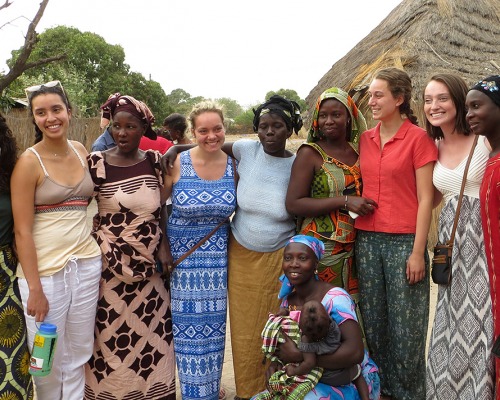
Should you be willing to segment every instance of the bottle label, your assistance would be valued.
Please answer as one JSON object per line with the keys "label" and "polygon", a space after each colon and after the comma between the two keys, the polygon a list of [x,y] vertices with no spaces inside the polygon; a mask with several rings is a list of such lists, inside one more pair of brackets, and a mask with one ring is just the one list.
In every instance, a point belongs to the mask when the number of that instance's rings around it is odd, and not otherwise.
{"label": "bottle label", "polygon": [[43,336],[36,334],[34,340],[34,346],[43,348],[45,343],[45,338]]}
{"label": "bottle label", "polygon": [[30,369],[34,370],[41,371],[43,366],[44,360],[45,359],[34,357],[32,356],[30,359]]}

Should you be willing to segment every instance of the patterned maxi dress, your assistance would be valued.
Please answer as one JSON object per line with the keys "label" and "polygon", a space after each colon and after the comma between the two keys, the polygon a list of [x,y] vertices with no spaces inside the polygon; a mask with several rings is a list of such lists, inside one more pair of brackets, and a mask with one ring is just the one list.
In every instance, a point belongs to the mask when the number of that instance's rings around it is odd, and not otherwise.
{"label": "patterned maxi dress", "polygon": [[16,277],[17,261],[11,248],[13,219],[11,208],[10,195],[3,193],[0,197],[0,216],[2,228],[9,231],[0,233],[0,399],[18,400],[33,399],[33,386],[31,376],[28,372],[30,355],[28,349],[25,319]]}
{"label": "patterned maxi dress", "polygon": [[103,253],[103,267],[96,322],[94,352],[86,368],[85,399],[126,399],[130,400],[149,399],[175,400],[175,370],[169,292],[165,282],[156,270],[155,258],[161,237],[160,220],[160,186],[162,182],[159,152],[147,151],[145,159],[132,166],[120,167],[106,163],[101,152],[92,153],[89,157],[89,165],[97,196],[100,223],[95,235]]}
{"label": "patterned maxi dress", "polygon": [[[452,259],[452,278],[449,286],[439,285],[435,318],[429,348],[426,377],[427,399],[450,400],[454,399],[467,400],[481,399],[486,400],[494,398],[494,368],[491,352],[493,341],[492,307],[489,289],[489,280],[480,213],[479,190],[489,152],[481,138],[478,143],[472,159],[462,203],[454,244]],[[444,205],[440,215],[439,228],[439,241],[444,244],[450,237],[455,216],[466,159],[454,169],[448,169],[437,161],[433,175],[434,185],[444,194]]]}
{"label": "patterned maxi dress", "polygon": [[[227,292],[227,247],[229,223],[222,226],[201,246],[174,269],[171,278],[172,313],[174,337],[175,353],[183,400],[196,399],[217,400],[218,396],[224,355],[226,324]],[[174,184],[172,196],[173,210],[168,222],[168,232],[173,259],[178,259],[222,221],[232,214],[236,205],[235,186],[232,163],[229,157],[224,175],[220,180],[207,181],[198,177],[192,165],[190,153],[186,151],[180,154],[181,174],[179,181]]]}
{"label": "patterned maxi dress", "polygon": [[[354,227],[354,221],[345,209],[337,209],[326,215],[305,218],[301,225],[299,233],[316,237],[325,243],[325,253],[318,266],[318,275],[320,279],[333,285],[345,289],[351,296],[357,305],[359,300],[357,275],[353,261],[356,233]],[[359,157],[354,166],[349,166],[326,154],[317,143],[304,143],[316,149],[323,159],[323,164],[320,170],[315,174],[311,187],[311,198],[324,198],[340,196],[361,196],[361,178],[359,164]],[[361,328],[363,326],[360,314],[357,310],[357,315]],[[356,152],[356,148],[351,144]]]}

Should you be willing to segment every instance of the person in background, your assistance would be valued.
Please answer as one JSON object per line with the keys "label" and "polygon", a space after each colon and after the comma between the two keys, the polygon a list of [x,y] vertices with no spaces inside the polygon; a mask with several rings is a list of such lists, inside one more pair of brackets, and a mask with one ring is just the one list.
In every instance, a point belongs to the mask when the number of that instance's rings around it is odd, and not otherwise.
{"label": "person in background", "polygon": [[[461,400],[494,399],[494,366],[491,351],[493,343],[493,322],[488,271],[480,211],[479,191],[489,152],[483,136],[475,148],[469,169],[453,246],[451,281],[448,285],[439,285],[435,318],[429,345],[426,379],[427,399],[445,399],[451,387],[455,396]],[[441,211],[438,229],[438,238],[440,243],[448,242],[454,222],[465,167],[474,139],[466,120],[465,100],[469,88],[463,79],[453,74],[436,74],[430,79],[425,88],[423,98],[427,133],[436,142],[438,149],[438,160],[434,166],[433,181],[435,187],[434,206],[445,200]],[[478,323],[470,325],[465,331],[463,325],[473,314]]]}
{"label": "person in background", "polygon": [[486,137],[491,147],[490,157],[487,164],[480,190],[481,215],[490,282],[494,326],[496,375],[495,382],[495,399],[500,400],[500,293],[498,277],[500,276],[500,75],[493,75],[485,78],[472,87],[466,98],[467,120],[473,133],[477,135],[482,135]]}
{"label": "person in background", "polygon": [[86,367],[85,399],[122,399],[126,398],[175,400],[175,369],[172,339],[172,325],[168,284],[156,269],[157,261],[165,271],[169,260],[168,241],[163,231],[166,223],[163,177],[160,164],[160,154],[155,151],[143,151],[139,149],[140,138],[144,135],[151,137],[156,136],[151,127],[155,119],[147,106],[134,98],[116,93],[102,107],[112,118],[111,130],[117,146],[109,151],[92,153],[87,160],[94,185],[98,207],[98,225],[94,233],[103,254],[103,267],[99,296],[93,355]]}
{"label": "person in background", "polygon": [[[189,116],[192,132],[199,146],[181,153],[176,159],[171,172],[166,178],[167,195],[172,195],[173,209],[168,221],[167,229],[172,258],[178,263],[169,265],[172,303],[172,315],[175,351],[182,398],[214,400],[225,398],[225,392],[220,386],[224,356],[227,306],[227,245],[229,233],[229,219],[236,207],[235,161],[221,150],[225,137],[223,110],[215,103],[208,101],[195,105]],[[181,262],[177,261],[182,256],[186,257]]]}
{"label": "person in background", "polygon": [[13,171],[11,182],[11,193],[16,247],[19,258],[17,273],[19,285],[27,326],[29,348],[32,348],[38,323],[45,321],[57,326],[58,338],[51,373],[46,376],[34,376],[37,400],[82,400],[84,391],[84,366],[92,354],[96,309],[101,271],[101,252],[91,233],[87,218],[87,208],[93,192],[93,185],[85,160],[88,153],[81,143],[68,140],[70,120],[72,116],[70,103],[59,81],[53,81],[26,89],[30,109],[35,126],[35,145],[27,149],[20,157]]}
{"label": "person in background", "polygon": [[[294,132],[298,133],[302,126],[299,105],[276,94],[254,110],[253,130],[258,133],[258,140],[245,139],[223,145],[221,149],[238,161],[238,206],[231,222],[231,230],[228,253],[229,258],[228,289],[231,332],[231,340],[237,399],[247,399],[264,389],[266,382],[264,374],[266,366],[262,364],[261,342],[260,335],[270,311],[274,311],[280,305],[277,297],[280,286],[278,278],[282,270],[283,249],[286,242],[295,232],[295,218],[285,209],[285,198],[290,176],[290,172],[295,155],[286,148],[286,141]],[[165,159],[170,164],[170,153],[184,146],[176,146],[167,152]]]}
{"label": "person in background", "polygon": [[16,141],[3,115],[0,114],[0,353],[3,357],[0,361],[0,398],[15,400],[33,400],[33,386],[31,376],[28,372],[30,356],[27,343],[26,326],[16,274],[17,261],[13,248],[13,220],[10,193],[10,185],[11,177],[17,158],[17,152]]}
{"label": "person in background", "polygon": [[99,151],[103,151],[107,150],[116,146],[116,144],[114,140],[109,126],[108,126],[110,121],[110,117],[109,113],[102,111],[101,116],[100,126],[101,130],[104,130],[102,134],[95,140],[91,147],[91,152]]}
{"label": "person in background", "polygon": [[189,144],[193,142],[185,135],[187,128],[187,123],[186,118],[182,115],[177,113],[173,113],[166,117],[163,122],[163,128],[166,135],[170,136],[170,140],[176,144]]}
{"label": "person in background", "polygon": [[369,104],[374,119],[379,121],[376,127],[364,132],[360,139],[360,164],[363,181],[363,196],[375,200],[379,206],[372,213],[360,216],[354,221],[357,232],[355,254],[359,280],[360,302],[368,348],[373,359],[380,369],[382,393],[395,399],[425,400],[425,353],[429,308],[429,279],[427,274],[429,263],[426,245],[433,203],[432,171],[437,157],[437,147],[426,131],[418,127],[410,105],[412,85],[410,77],[402,69],[388,68],[377,72],[369,87]]}
{"label": "person in background", "polygon": [[171,141],[168,140],[161,136],[158,136],[155,132],[155,139],[144,136],[142,136],[139,145],[139,150],[154,150],[159,151],[161,155],[165,154],[168,149],[174,145]]}
{"label": "person in background", "polygon": [[[354,263],[354,245],[356,234],[354,227],[354,220],[349,211],[361,215],[373,213],[377,205],[375,201],[362,196],[362,186],[358,150],[359,135],[367,129],[365,119],[350,96],[340,88],[330,88],[321,94],[317,100],[307,141],[299,149],[293,166],[286,199],[286,206],[289,212],[299,216],[299,233],[315,237],[325,244],[325,255],[318,263],[318,277],[324,281],[346,290],[357,304],[359,300],[357,275]],[[358,311],[358,320],[362,323]]]}

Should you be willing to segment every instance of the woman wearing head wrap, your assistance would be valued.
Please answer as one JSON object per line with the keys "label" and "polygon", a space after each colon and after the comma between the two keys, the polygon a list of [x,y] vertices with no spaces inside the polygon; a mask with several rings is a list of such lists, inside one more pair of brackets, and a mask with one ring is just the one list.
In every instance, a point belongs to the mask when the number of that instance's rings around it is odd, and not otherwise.
{"label": "woman wearing head wrap", "polygon": [[[283,255],[282,269],[284,273],[282,289],[280,293],[281,305],[287,312],[280,311],[278,315],[289,314],[293,320],[299,321],[306,305],[312,301],[321,303],[340,331],[340,346],[334,351],[316,356],[316,366],[329,370],[349,369],[361,363],[361,373],[368,387],[369,399],[378,399],[380,390],[377,369],[364,349],[361,330],[356,316],[354,302],[347,292],[319,279],[317,275],[320,261],[324,252],[324,243],[315,237],[304,235],[296,235],[287,242]],[[283,373],[283,365],[302,362],[304,358],[294,339],[298,339],[298,330],[288,319],[272,318],[272,323],[262,332],[264,340],[263,352],[272,360],[266,373],[269,381],[268,388],[271,392],[266,390],[253,398],[260,400],[283,398],[275,391],[285,391],[286,399],[296,399],[315,400],[328,399],[332,400],[361,399],[354,383],[332,386],[319,380],[320,371],[315,367],[308,375],[291,378]],[[281,330],[279,344],[275,339],[275,322],[286,322]]]}
{"label": "woman wearing head wrap", "polygon": [[286,200],[287,209],[292,213],[301,217],[299,233],[316,237],[324,242],[326,251],[318,266],[318,274],[319,278],[345,290],[357,301],[358,297],[357,277],[354,270],[353,259],[355,234],[353,217],[349,212],[364,215],[372,213],[377,205],[373,200],[361,197],[362,186],[357,145],[360,135],[366,128],[365,119],[350,96],[340,88],[331,88],[322,93],[317,101],[307,142],[299,148],[293,167]]}
{"label": "woman wearing head wrap", "polygon": [[492,148],[480,189],[481,213],[484,238],[489,271],[491,294],[493,307],[494,332],[496,352],[496,381],[495,385],[496,399],[500,399],[500,284],[500,168],[500,75],[495,75],[484,79],[471,88],[466,97],[467,119],[474,134],[486,136]]}
{"label": "woman wearing head wrap", "polygon": [[[454,222],[466,162],[473,145],[474,149],[467,177],[453,246],[451,280],[448,285],[439,285],[434,323],[429,343],[426,367],[426,399],[445,399],[452,387],[457,399],[494,399],[494,361],[491,351],[493,343],[493,321],[488,272],[483,233],[481,222],[479,192],[489,153],[485,137],[481,137],[475,146],[475,135],[471,133],[466,117],[465,100],[468,90],[466,82],[457,74],[441,73],[433,76],[426,85],[423,98],[427,132],[430,137],[435,140],[438,147],[438,160],[433,169],[434,197],[435,206],[444,200],[439,218],[438,237],[440,243],[448,242]],[[470,326],[467,330],[463,330],[463,321],[474,314],[479,322]],[[461,370],[461,374],[456,374],[457,367]],[[469,343],[465,348],[462,343]]]}
{"label": "woman wearing head wrap", "polygon": [[103,254],[103,268],[99,296],[93,355],[86,367],[86,377],[85,398],[121,399],[126,398],[149,399],[158,398],[175,400],[175,368],[172,341],[170,295],[167,284],[156,269],[157,262],[166,269],[171,262],[168,241],[164,235],[165,221],[164,205],[166,198],[158,151],[140,151],[139,145],[142,135],[152,138],[156,136],[151,126],[155,119],[146,105],[130,96],[122,96],[118,93],[109,98],[103,107],[112,119],[111,130],[116,146],[106,151],[93,153],[87,158],[98,207],[98,225],[94,233]]}
{"label": "woman wearing head wrap", "polygon": [[[278,307],[279,277],[281,270],[283,248],[287,241],[295,232],[295,224],[293,216],[287,212],[284,203],[292,165],[295,155],[286,149],[286,141],[294,132],[298,133],[302,125],[299,105],[276,94],[254,110],[253,129],[258,133],[259,141],[245,139],[223,145],[221,149],[238,161],[238,206],[231,222],[231,235],[229,240],[228,257],[229,272],[228,282],[229,307],[231,330],[231,341],[237,398],[247,399],[265,388],[265,366],[261,364],[262,359],[260,334],[270,311]],[[167,152],[166,159],[169,160],[179,147],[186,149],[193,146],[186,145],[173,148]]]}

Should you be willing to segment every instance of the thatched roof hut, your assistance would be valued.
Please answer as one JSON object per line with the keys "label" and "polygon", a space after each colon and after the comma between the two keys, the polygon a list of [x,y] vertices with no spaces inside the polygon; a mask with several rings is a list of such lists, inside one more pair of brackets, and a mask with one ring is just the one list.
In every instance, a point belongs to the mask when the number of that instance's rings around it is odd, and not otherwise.
{"label": "thatched roof hut", "polygon": [[423,121],[420,113],[422,92],[429,77],[436,72],[450,72],[459,73],[470,85],[486,75],[500,74],[500,0],[404,0],[367,36],[329,70],[307,96],[306,100],[311,109],[322,91],[333,86],[338,86],[350,92],[369,121],[369,126],[373,126],[366,104],[366,90],[371,80],[373,72],[380,68],[394,66],[402,68],[411,76],[414,88],[415,112]]}

